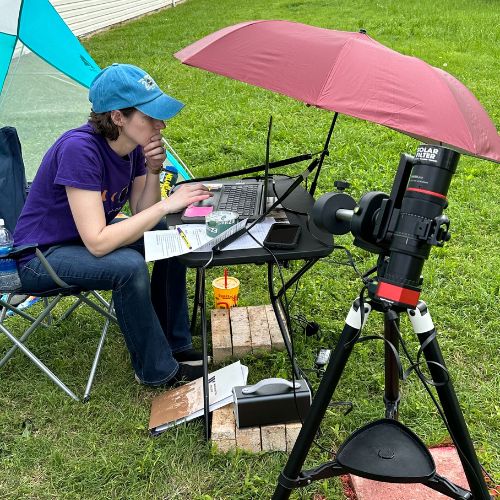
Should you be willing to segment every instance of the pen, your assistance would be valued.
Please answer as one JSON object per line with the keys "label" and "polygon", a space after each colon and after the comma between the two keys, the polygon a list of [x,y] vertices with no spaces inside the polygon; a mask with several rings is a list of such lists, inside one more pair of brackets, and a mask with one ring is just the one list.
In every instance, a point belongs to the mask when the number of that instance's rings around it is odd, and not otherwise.
{"label": "pen", "polygon": [[191,244],[190,244],[188,239],[186,235],[179,226],[178,228],[177,226],[177,230],[182,239],[188,248],[189,249],[191,250],[192,248]]}

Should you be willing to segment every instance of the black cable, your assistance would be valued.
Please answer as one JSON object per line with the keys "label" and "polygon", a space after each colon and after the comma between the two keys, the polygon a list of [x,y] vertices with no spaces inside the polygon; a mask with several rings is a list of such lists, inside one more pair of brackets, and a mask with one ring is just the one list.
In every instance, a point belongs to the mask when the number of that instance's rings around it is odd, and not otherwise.
{"label": "black cable", "polygon": [[[295,356],[295,350],[293,336],[293,332],[291,328],[290,314],[289,309],[290,303],[287,298],[286,291],[283,294],[285,301],[286,312],[284,311],[289,327],[291,351],[290,354],[290,359],[292,367],[292,382],[295,386],[295,374],[293,369]],[[268,248],[263,245],[254,237],[249,233],[252,238],[264,249],[272,256],[278,268],[283,288],[284,288],[285,283],[279,262],[273,252]],[[313,439],[313,442],[318,448],[332,457],[336,457],[336,451],[326,448],[315,439]],[[311,383],[305,374],[303,369],[297,364],[297,368],[311,390],[311,396],[314,397],[314,394]],[[348,414],[352,409],[352,403],[346,402],[336,402],[328,405],[332,405],[336,406],[345,405],[350,406],[345,415]],[[296,407],[296,410],[302,425],[304,423],[298,407],[295,389],[294,390],[294,403]],[[321,436],[321,430],[319,426],[317,433]]]}
{"label": "black cable", "polygon": [[298,291],[298,286],[301,278],[299,278],[296,283],[295,285],[295,289],[291,298],[290,300],[289,298],[289,305],[291,305],[296,296],[296,295]]}
{"label": "black cable", "polygon": [[[284,301],[283,312],[285,316],[286,325],[289,330],[291,351],[289,354],[292,367],[292,382],[295,387],[295,372],[293,368],[295,359],[295,351],[292,326],[290,316],[290,302],[284,290],[283,296]],[[270,254],[277,266],[282,286],[284,288],[286,284],[279,261],[273,252],[254,237],[249,230],[250,228],[245,227],[240,235],[247,233],[256,243]],[[311,397],[314,397],[314,392],[311,383],[301,367],[296,363],[300,376],[304,379],[311,392]],[[315,440],[313,442],[317,447],[330,455],[335,456],[337,452],[327,449]],[[294,402],[301,424],[303,424],[303,419],[299,410],[295,388],[294,391]],[[214,256],[214,250],[212,249],[210,258],[202,268],[208,267],[212,261]],[[352,409],[352,403],[339,402],[336,406],[346,404],[351,407],[346,414]],[[304,215],[308,216],[307,225],[309,221],[309,214],[298,212],[291,210],[287,210],[290,212],[295,212],[300,215]],[[296,291],[291,299],[295,298]],[[321,434],[320,428],[317,434]],[[319,240],[321,244],[327,246]],[[276,195],[276,192],[273,184],[274,191]],[[298,283],[299,279],[296,286],[297,291]],[[310,234],[317,239],[312,233]]]}
{"label": "black cable", "polygon": [[347,262],[336,261],[331,259],[322,259],[322,262],[329,263],[333,263],[339,265],[345,265],[353,268],[355,272],[364,284],[368,284],[371,280],[367,278],[377,270],[377,266],[374,266],[364,273],[361,273],[357,267],[352,254],[347,248],[341,245],[334,245],[334,250],[343,250],[346,254],[347,258]]}
{"label": "black cable", "polygon": [[[291,353],[290,353],[292,369],[292,382],[295,387],[295,383],[294,358],[295,358],[294,349],[293,333],[290,316],[288,299],[285,290],[283,296],[285,304],[284,305],[284,312],[286,324],[289,331],[291,348]],[[271,255],[278,268],[279,273],[283,289],[284,289],[286,283],[278,260],[273,252],[254,237],[251,233],[248,228],[245,227],[242,234],[247,233],[254,241]],[[313,391],[311,383],[299,365],[297,363],[297,368],[300,374],[307,384],[311,392],[311,397],[313,397]],[[295,388],[294,390],[294,401],[298,415],[302,424],[303,424],[303,420],[299,410]],[[214,252],[212,248],[210,258],[202,267],[202,269],[206,269],[211,263],[214,257]]]}
{"label": "black cable", "polygon": [[[374,269],[370,269],[370,271],[364,275],[360,273],[353,261],[352,255],[346,247],[334,245],[334,249],[343,249],[346,253],[350,261],[349,265],[350,265],[365,283],[368,275],[373,273]],[[352,402],[338,401],[340,402],[332,402],[327,406],[331,408],[338,406],[347,406],[348,408],[344,415],[344,416],[351,412],[353,408]],[[336,451],[328,449],[315,440],[312,441],[318,448],[334,457],[336,456]],[[304,319],[307,324],[308,322],[306,317],[297,317],[299,324],[305,329],[304,324],[301,324]],[[389,343],[396,357],[396,361],[400,363],[395,347]],[[362,299],[361,301],[362,313],[362,325],[364,322],[364,304]],[[310,219],[308,214],[289,210],[291,212],[301,215],[305,215],[308,217],[307,222],[308,223]],[[308,226],[308,229],[312,236],[324,245],[324,243],[316,238],[311,232]],[[318,427],[318,435],[321,435],[321,429]],[[292,344],[292,357],[294,351],[293,342]],[[292,300],[295,296],[297,288],[296,287]],[[365,340],[369,340],[371,338],[366,337]],[[382,337],[379,337],[383,340],[387,340]],[[316,371],[315,369],[310,371]],[[285,210],[288,210],[284,207]],[[358,335],[361,333],[361,330]]]}
{"label": "black cable", "polygon": [[[285,316],[286,324],[289,331],[290,343],[291,350],[290,357],[292,368],[292,383],[295,384],[294,360],[300,374],[307,384],[310,389],[312,398],[314,396],[312,386],[308,378],[302,369],[298,364],[295,358],[294,335],[290,315],[290,303],[286,294],[285,286],[286,284],[279,261],[275,255],[271,250],[261,243],[249,232],[248,234],[265,250],[271,255],[278,269],[283,290],[284,290],[283,295],[284,303],[283,312]],[[303,425],[303,420],[298,408],[298,404],[296,398],[296,393],[294,389],[294,400],[297,412]]]}
{"label": "black cable", "polygon": [[297,323],[305,330],[306,327],[309,322],[306,317],[306,316],[302,314],[298,314],[298,315],[290,317]]}
{"label": "black cable", "polygon": [[[453,433],[449,426],[446,416],[443,410],[428,385],[432,385],[436,386],[442,384],[429,384],[429,382],[421,372],[418,366],[419,364],[417,356],[417,362],[414,362],[407,348],[401,332],[398,327],[396,319],[392,323],[397,333],[406,356],[410,362],[412,366],[415,366],[414,370],[435,406],[442,420],[462,459],[465,460],[476,477],[479,482],[482,478],[478,477],[471,464],[464,454],[455,438]],[[479,463],[482,470],[490,479],[493,483],[498,484],[493,478],[485,469],[481,463]],[[446,369],[438,363],[433,363],[442,367],[447,372],[447,380],[443,383],[448,385],[449,379],[449,375]],[[419,352],[422,351],[426,344],[420,347]]]}

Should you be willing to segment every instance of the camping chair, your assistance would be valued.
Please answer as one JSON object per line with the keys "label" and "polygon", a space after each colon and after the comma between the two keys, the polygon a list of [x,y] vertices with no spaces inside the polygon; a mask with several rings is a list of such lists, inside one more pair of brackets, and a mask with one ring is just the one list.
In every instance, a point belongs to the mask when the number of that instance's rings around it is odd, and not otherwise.
{"label": "camping chair", "polygon": [[[26,250],[35,248],[36,254],[54,282],[54,288],[46,291],[33,293],[29,290],[20,289],[0,289],[0,331],[14,344],[0,361],[0,370],[18,348],[60,388],[67,394],[75,400],[80,400],[60,379],[27,348],[25,344],[32,333],[42,324],[46,326],[52,324],[52,311],[63,297],[72,296],[76,298],[75,302],[61,317],[59,321],[66,319],[80,304],[87,304],[106,318],[87,383],[83,399],[84,402],[88,400],[94,379],[97,366],[107,333],[110,321],[116,322],[112,301],[108,303],[100,294],[92,290],[85,290],[67,284],[57,275],[36,245],[15,248],[7,257],[16,259]],[[12,233],[26,197],[26,183],[20,143],[15,129],[11,127],[2,127],[0,131],[0,217],[4,219],[7,227]],[[14,296],[22,294],[42,296],[44,306],[42,312],[35,317],[30,314],[25,310],[21,310],[14,300]],[[11,311],[21,318],[27,320],[30,324],[18,339],[7,326],[7,311]]]}

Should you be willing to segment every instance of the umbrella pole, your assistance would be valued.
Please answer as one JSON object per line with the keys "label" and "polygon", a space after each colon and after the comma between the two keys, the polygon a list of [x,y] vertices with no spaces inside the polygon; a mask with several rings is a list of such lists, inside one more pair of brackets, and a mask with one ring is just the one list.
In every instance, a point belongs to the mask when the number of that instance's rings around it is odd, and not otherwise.
{"label": "umbrella pole", "polygon": [[313,181],[311,185],[310,192],[311,196],[314,196],[322,166],[325,156],[329,155],[328,149],[331,138],[336,122],[338,116],[338,112],[335,112],[329,131],[327,137],[323,150],[321,154],[318,167]]}

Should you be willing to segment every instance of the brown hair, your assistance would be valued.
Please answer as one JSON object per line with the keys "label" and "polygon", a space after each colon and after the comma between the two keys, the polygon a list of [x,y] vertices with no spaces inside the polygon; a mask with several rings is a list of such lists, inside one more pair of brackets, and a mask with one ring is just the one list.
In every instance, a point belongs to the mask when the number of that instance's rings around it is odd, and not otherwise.
{"label": "brown hair", "polygon": [[[112,141],[118,140],[119,134],[119,128],[113,121],[111,117],[111,111],[100,113],[96,113],[93,111],[91,111],[89,121],[93,128],[95,132]],[[133,107],[129,107],[118,110],[126,117],[129,117],[137,109]]]}

